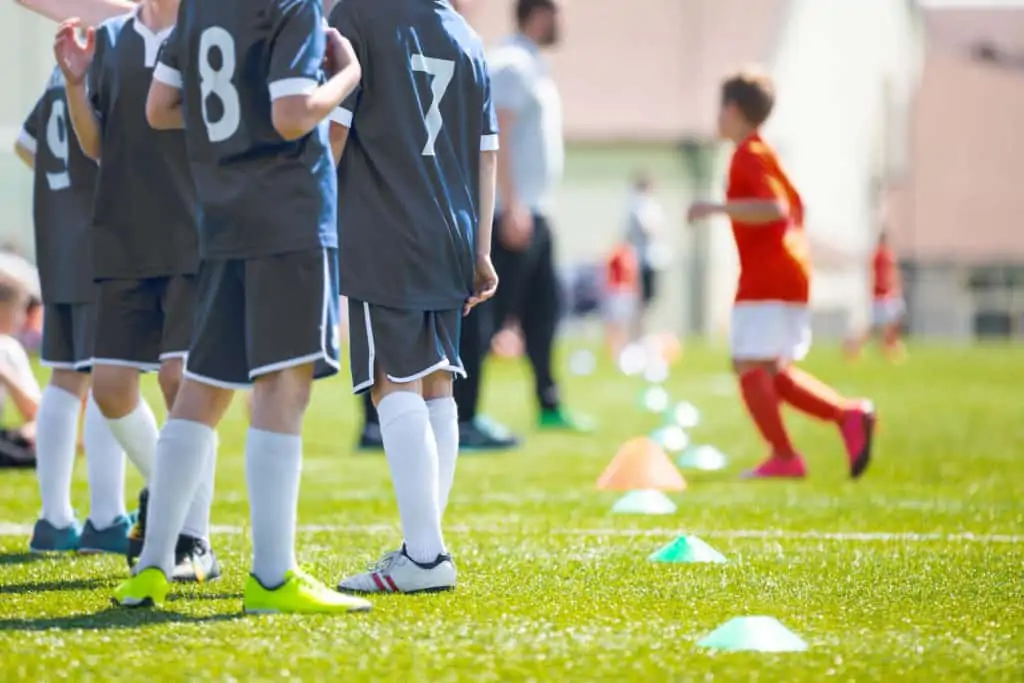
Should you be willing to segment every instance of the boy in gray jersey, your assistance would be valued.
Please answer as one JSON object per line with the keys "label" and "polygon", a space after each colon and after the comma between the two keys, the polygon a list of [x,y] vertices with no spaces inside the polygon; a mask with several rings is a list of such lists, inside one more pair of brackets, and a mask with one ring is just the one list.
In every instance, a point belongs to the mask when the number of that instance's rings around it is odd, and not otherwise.
{"label": "boy in gray jersey", "polygon": [[404,542],[398,550],[387,553],[371,571],[344,579],[339,589],[365,593],[451,590],[456,584],[456,569],[445,547],[440,524],[453,482],[459,435],[457,409],[452,396],[453,374],[465,375],[459,356],[460,319],[471,307],[492,296],[498,284],[490,258],[497,158],[497,126],[482,42],[447,0],[341,0],[331,13],[330,24],[351,40],[365,68],[360,87],[335,114],[333,135],[340,154],[339,252],[342,293],[349,297],[351,367],[355,392],[371,391],[379,414],[382,437],[399,506]]}
{"label": "boy in gray jersey", "polygon": [[[139,393],[139,371],[157,371],[167,407],[171,407],[181,381],[183,362],[191,339],[198,254],[196,224],[198,207],[181,132],[151,130],[145,120],[145,101],[159,49],[173,27],[178,7],[178,0],[143,0],[135,11],[86,30],[84,43],[77,38],[78,20],[62,23],[55,40],[55,53],[66,82],[67,108],[83,153],[100,163],[91,222],[93,265],[97,302],[93,381],[95,398],[113,433],[148,482],[152,474],[158,431],[153,413]],[[209,546],[209,510],[212,499],[215,447],[203,455],[206,474],[179,537],[175,579],[202,580],[215,578],[221,572]],[[148,499],[145,490],[140,497],[140,518],[132,534],[129,563],[140,550],[145,531]]]}
{"label": "boy in gray jersey", "polygon": [[124,454],[90,394],[83,427],[90,487],[90,515],[83,530],[78,527],[71,503],[70,494],[81,400],[88,389],[93,352],[94,318],[91,248],[88,230],[97,165],[83,154],[68,120],[63,74],[55,67],[43,94],[25,121],[16,148],[20,157],[34,170],[33,204],[36,250],[45,315],[41,359],[52,371],[50,381],[40,400],[36,444],[38,478],[43,511],[33,530],[30,546],[33,551],[68,551],[126,553],[131,524],[124,507]]}
{"label": "boy in gray jersey", "polygon": [[294,552],[302,454],[301,425],[314,378],[337,373],[336,185],[325,118],[358,83],[361,70],[350,45],[336,31],[326,31],[318,0],[183,0],[174,34],[168,39],[153,76],[146,112],[150,125],[161,130],[183,129],[201,207],[200,234],[199,306],[182,389],[159,439],[149,532],[136,574],[115,590],[114,601],[126,607],[158,605],[166,598],[174,531],[186,516],[188,499],[200,482],[203,465],[199,454],[214,442],[215,428],[229,406],[235,388],[253,387],[252,412],[245,453],[252,529],[252,573],[245,586],[243,609],[251,613],[340,613],[369,610],[371,603],[334,592],[299,569]]}

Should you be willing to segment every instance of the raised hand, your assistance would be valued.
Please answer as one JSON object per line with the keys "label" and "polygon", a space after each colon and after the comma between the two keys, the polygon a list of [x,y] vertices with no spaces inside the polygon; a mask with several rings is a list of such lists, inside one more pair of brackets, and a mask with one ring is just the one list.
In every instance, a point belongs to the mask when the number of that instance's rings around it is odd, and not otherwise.
{"label": "raised hand", "polygon": [[67,83],[73,85],[80,85],[84,80],[95,54],[95,29],[91,27],[84,28],[84,42],[79,36],[79,31],[82,27],[82,21],[76,17],[62,22],[56,34],[54,42],[54,55]]}

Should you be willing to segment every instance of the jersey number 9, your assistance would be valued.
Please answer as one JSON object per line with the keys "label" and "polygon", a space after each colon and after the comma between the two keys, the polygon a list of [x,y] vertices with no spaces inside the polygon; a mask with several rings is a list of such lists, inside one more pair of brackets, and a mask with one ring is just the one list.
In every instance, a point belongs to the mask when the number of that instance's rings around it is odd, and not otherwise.
{"label": "jersey number 9", "polygon": [[[214,26],[203,31],[200,37],[199,54],[199,69],[202,119],[207,130],[209,140],[214,143],[228,140],[239,129],[241,112],[239,94],[233,83],[236,68],[235,41],[228,31],[220,27]],[[222,110],[220,117],[215,121],[211,120],[210,103],[211,97],[215,97],[219,100]],[[218,69],[213,65],[211,57],[215,47],[220,54],[220,64]]]}
{"label": "jersey number 9", "polygon": [[49,189],[54,192],[70,188],[70,178],[68,170],[69,150],[68,134],[69,130],[64,100],[56,99],[53,103],[46,127],[46,144],[52,155],[60,164],[61,168],[60,172],[47,172],[46,177]]}

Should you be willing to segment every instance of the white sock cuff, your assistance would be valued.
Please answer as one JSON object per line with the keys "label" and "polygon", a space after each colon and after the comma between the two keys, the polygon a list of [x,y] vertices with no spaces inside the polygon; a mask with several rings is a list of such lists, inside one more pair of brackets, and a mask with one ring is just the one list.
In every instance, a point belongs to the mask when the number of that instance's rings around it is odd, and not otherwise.
{"label": "white sock cuff", "polygon": [[426,402],[430,415],[431,419],[458,419],[458,407],[454,398],[449,396],[430,400]]}
{"label": "white sock cuff", "polygon": [[199,422],[181,419],[169,419],[164,426],[161,432],[161,437],[187,440],[191,442],[209,442],[211,449],[217,437],[216,432],[213,428]]}
{"label": "white sock cuff", "polygon": [[80,398],[76,395],[52,384],[48,384],[43,391],[43,395],[46,399],[46,402],[52,405],[57,409],[63,411],[76,411],[76,418],[78,407],[80,404]]}
{"label": "white sock cuff", "polygon": [[109,423],[116,429],[119,426],[123,425],[127,426],[132,424],[138,422],[141,416],[147,422],[151,422],[155,423],[155,416],[151,408],[146,400],[140,397],[138,404],[132,411],[120,418],[109,419]]}
{"label": "white sock cuff", "polygon": [[286,451],[290,452],[295,451],[301,452],[301,446],[302,440],[300,435],[273,432],[251,427],[248,431],[248,439],[258,441],[263,449],[281,452]]}
{"label": "white sock cuff", "polygon": [[427,405],[420,394],[407,391],[397,391],[386,396],[381,400],[377,408],[380,424],[382,428],[408,414],[419,413],[428,413]]}

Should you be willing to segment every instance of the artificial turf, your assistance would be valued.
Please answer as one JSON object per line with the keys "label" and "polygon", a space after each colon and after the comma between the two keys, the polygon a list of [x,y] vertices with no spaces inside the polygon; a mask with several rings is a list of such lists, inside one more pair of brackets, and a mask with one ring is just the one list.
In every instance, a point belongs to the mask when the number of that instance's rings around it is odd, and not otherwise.
{"label": "artificial turf", "polygon": [[[487,385],[487,412],[527,434],[527,444],[519,453],[463,456],[447,521],[447,540],[460,570],[460,587],[453,595],[378,597],[373,613],[348,617],[243,617],[240,594],[247,568],[247,507],[241,454],[245,424],[240,400],[223,426],[214,515],[214,545],[226,569],[224,578],[207,586],[182,589],[163,611],[120,611],[109,606],[110,589],[126,574],[123,559],[110,557],[42,557],[27,555],[27,531],[39,506],[32,472],[0,472],[0,680],[209,680],[474,681],[535,680],[1024,681],[1024,433],[1024,346],[914,347],[906,365],[894,367],[871,356],[851,366],[830,348],[817,349],[806,366],[849,392],[873,397],[882,415],[875,461],[861,482],[849,482],[835,430],[794,415],[788,422],[811,467],[811,479],[797,483],[737,481],[737,474],[764,455],[725,372],[722,350],[689,348],[666,386],[674,398],[692,401],[703,413],[692,439],[716,445],[731,458],[726,471],[687,474],[689,489],[673,496],[680,509],[673,516],[643,517],[608,514],[618,494],[595,491],[594,483],[623,440],[658,428],[661,420],[638,405],[644,381],[624,376],[604,362],[593,375],[565,379],[568,403],[599,418],[600,429],[587,437],[534,433],[528,372],[516,362],[491,363]],[[299,557],[304,566],[332,584],[401,540],[384,457],[353,454],[358,412],[344,379],[318,384],[306,425]],[[735,615],[773,615],[809,643],[808,652],[787,654],[714,653],[696,647],[700,638]],[[727,565],[663,565],[647,561],[648,554],[681,533],[696,533],[731,559]],[[83,512],[87,499],[83,463],[79,463],[74,500]]]}

